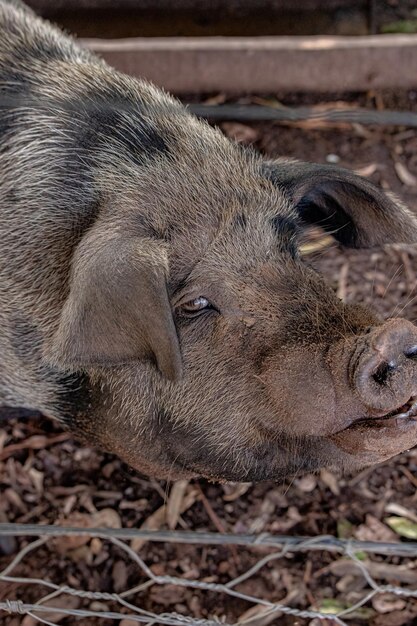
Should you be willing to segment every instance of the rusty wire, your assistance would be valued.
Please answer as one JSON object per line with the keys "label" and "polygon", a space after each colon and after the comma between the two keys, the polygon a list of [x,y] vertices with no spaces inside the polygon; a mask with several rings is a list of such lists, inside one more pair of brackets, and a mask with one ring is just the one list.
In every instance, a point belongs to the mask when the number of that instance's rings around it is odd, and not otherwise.
{"label": "rusty wire", "polygon": [[[8,566],[0,572],[0,582],[15,583],[45,587],[47,591],[34,603],[8,599],[0,602],[0,612],[11,614],[30,615],[40,623],[50,625],[55,623],[48,620],[48,615],[55,614],[84,618],[100,617],[115,620],[127,618],[134,622],[152,624],[165,624],[169,626],[183,626],[191,624],[198,626],[218,626],[220,619],[224,626],[247,625],[265,618],[285,614],[309,619],[330,620],[339,626],[347,626],[344,620],[365,605],[377,594],[389,593],[406,598],[417,598],[417,590],[410,587],[402,587],[388,584],[379,585],[370,573],[366,563],[357,557],[358,552],[413,557],[417,557],[417,544],[412,542],[396,543],[355,541],[343,540],[328,536],[305,538],[264,534],[252,535],[167,531],[147,531],[131,529],[87,528],[14,524],[0,524],[0,536],[37,536],[38,538],[25,546],[12,558]],[[284,557],[291,557],[297,552],[306,552],[311,550],[317,550],[340,553],[352,560],[366,583],[362,596],[354,605],[332,614],[312,609],[304,610],[278,602],[273,602],[237,589],[238,585],[254,576],[267,564]],[[120,593],[99,591],[87,591],[64,585],[58,585],[47,580],[14,575],[13,571],[29,554],[46,545],[54,538],[62,535],[98,537],[111,543],[126,554],[138,566],[138,584]],[[166,575],[156,575],[142,557],[126,543],[132,538],[142,538],[148,541],[212,545],[226,544],[243,545],[251,549],[260,546],[271,548],[271,552],[259,558],[253,566],[223,584]],[[222,614],[205,619],[179,614],[175,612],[156,614],[127,599],[139,595],[154,585],[174,585],[219,594],[219,606],[224,608],[227,596],[244,600],[262,609],[253,616],[233,624],[223,621]],[[53,599],[63,595],[75,596],[81,599],[113,602],[119,610],[93,610],[89,608],[61,608],[50,603]]]}
{"label": "rusty wire", "polygon": [[257,122],[286,122],[291,123],[309,121],[336,123],[388,126],[403,126],[411,128],[417,128],[417,113],[411,111],[389,110],[382,111],[360,107],[338,107],[322,109],[316,106],[304,107],[288,106],[271,106],[235,103],[215,105],[191,103],[187,107],[190,112],[199,117],[207,118],[211,120]]}

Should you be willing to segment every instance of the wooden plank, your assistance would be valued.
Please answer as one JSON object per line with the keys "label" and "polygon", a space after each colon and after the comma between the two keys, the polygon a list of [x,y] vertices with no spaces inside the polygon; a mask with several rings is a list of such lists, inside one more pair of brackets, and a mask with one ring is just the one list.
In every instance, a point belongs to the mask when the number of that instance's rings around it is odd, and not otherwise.
{"label": "wooden plank", "polygon": [[84,44],[96,52],[117,69],[134,76],[143,77],[172,92],[179,93],[194,93],[220,91],[228,93],[254,93],[284,91],[323,92],[366,90],[373,88],[398,88],[405,89],[417,87],[417,35],[379,35],[358,37],[292,37],[138,38],[114,40],[84,39]]}

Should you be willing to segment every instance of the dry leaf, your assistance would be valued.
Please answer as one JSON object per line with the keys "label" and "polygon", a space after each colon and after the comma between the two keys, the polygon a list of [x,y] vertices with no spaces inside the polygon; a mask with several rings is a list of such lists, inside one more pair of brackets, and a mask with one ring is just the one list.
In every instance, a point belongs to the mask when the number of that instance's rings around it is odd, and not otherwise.
{"label": "dry leaf", "polygon": [[[267,626],[279,618],[282,614],[282,612],[276,609],[272,609],[262,604],[258,604],[251,607],[238,617],[238,624],[248,622],[248,626]],[[300,588],[296,586],[291,589],[285,597],[279,600],[279,604],[285,604],[291,606],[298,601],[300,601],[302,594]]]}
{"label": "dry leaf", "polygon": [[3,450],[0,454],[0,460],[5,460],[14,454],[14,452],[25,449],[31,449],[35,450],[39,449],[43,449],[47,447],[67,440],[71,438],[70,433],[61,433],[55,436],[49,437],[42,435],[35,435],[28,438],[21,442],[7,446]]}
{"label": "dry leaf", "polygon": [[245,494],[252,485],[249,481],[248,483],[228,483],[223,486],[224,493],[223,500],[228,502],[232,502],[236,500],[240,497]]}
{"label": "dry leaf", "polygon": [[4,448],[4,446],[9,437],[5,429],[0,429],[0,454],[1,454]]}
{"label": "dry leaf", "polygon": [[[143,530],[154,530],[152,531],[160,530],[167,520],[167,505],[163,505],[148,517],[140,527]],[[180,510],[180,514],[182,514],[192,506],[198,498],[199,494],[197,489],[191,489],[182,500]],[[146,542],[146,539],[136,538],[131,541],[131,548],[135,551],[139,551]]]}
{"label": "dry leaf", "polygon": [[[106,508],[90,514],[75,512],[65,519],[59,521],[59,526],[71,526],[85,528],[121,528],[121,520],[119,514],[111,508]],[[53,541],[58,552],[62,554],[68,553],[85,545],[91,541],[91,537],[87,535],[85,536],[66,536],[58,537]]]}
{"label": "dry leaf", "polygon": [[43,493],[43,487],[44,473],[41,472],[32,467],[28,471],[28,475],[29,475],[37,493],[40,495]]}
{"label": "dry leaf", "polygon": [[317,240],[311,242],[307,242],[300,245],[300,252],[302,256],[316,252],[331,246],[336,242],[332,236],[328,235],[329,236],[324,236]]}
{"label": "dry leaf", "polygon": [[122,525],[120,516],[114,509],[110,508],[105,508],[93,513],[90,517],[92,526],[108,528],[121,528]]}
{"label": "dry leaf", "polygon": [[417,178],[399,161],[394,162],[394,167],[398,177],[402,183],[408,186],[417,186]]}
{"label": "dry leaf", "polygon": [[219,93],[206,99],[202,102],[206,105],[216,105],[223,104],[226,100],[226,94],[224,93]]}
{"label": "dry leaf", "polygon": [[354,536],[358,539],[364,541],[384,541],[393,542],[398,541],[398,538],[394,532],[386,525],[371,514],[367,514],[365,524],[360,525],[354,532]]}
{"label": "dry leaf", "polygon": [[126,563],[122,559],[114,562],[112,569],[113,586],[116,593],[123,591],[127,588],[128,574]]}
{"label": "dry leaf", "polygon": [[60,612],[59,609],[65,609],[69,610],[76,609],[79,607],[81,600],[77,596],[65,595],[64,594],[46,601],[41,605],[50,607],[57,608],[57,612],[51,612],[45,613],[34,609],[32,612],[33,616],[26,615],[21,622],[21,626],[37,626],[40,622],[34,617],[38,614],[40,618],[44,618],[53,623],[58,623],[69,616]]}
{"label": "dry leaf", "polygon": [[262,604],[258,604],[251,607],[241,615],[239,617],[238,623],[243,625],[247,622],[252,626],[266,626],[281,616],[283,613],[275,608],[268,607]]}
{"label": "dry leaf", "polygon": [[406,601],[399,597],[392,594],[387,593],[383,593],[375,596],[372,600],[372,604],[374,609],[379,613],[389,613],[395,610],[403,610],[406,606]]}
{"label": "dry leaf", "polygon": [[417,523],[417,514],[403,506],[395,503],[388,503],[385,508],[385,511],[394,515],[407,518],[413,522]]}
{"label": "dry leaf", "polygon": [[102,550],[103,543],[101,539],[97,537],[93,537],[91,541],[90,548],[93,555],[97,556]]}
{"label": "dry leaf", "polygon": [[234,122],[224,122],[221,126],[224,133],[230,138],[240,143],[248,144],[249,143],[254,143],[258,138],[259,134],[257,130],[253,128],[240,123]]}
{"label": "dry leaf", "polygon": [[109,605],[101,601],[93,600],[89,606],[89,610],[91,611],[98,612],[108,612],[109,610]]}
{"label": "dry leaf", "polygon": [[372,163],[368,165],[361,168],[355,169],[354,172],[358,175],[364,177],[369,177],[377,171],[380,167],[377,163]]}
{"label": "dry leaf", "polygon": [[[417,571],[414,562],[404,565],[398,565],[381,562],[382,563],[365,560],[363,563],[370,575],[377,580],[384,580],[390,582],[395,581],[412,585],[417,585]],[[340,577],[348,575],[363,578],[363,574],[358,564],[350,559],[341,558],[333,562],[321,572],[324,573],[328,571],[335,575]]]}
{"label": "dry leaf", "polygon": [[316,487],[317,485],[317,481],[316,477],[311,474],[308,474],[302,478],[298,480],[294,481],[298,489],[303,492],[306,493],[312,492]]}
{"label": "dry leaf", "polygon": [[21,497],[15,490],[11,488],[4,489],[3,495],[6,500],[22,513],[25,513],[27,509]]}
{"label": "dry leaf", "polygon": [[169,529],[173,530],[176,528],[180,514],[183,501],[189,482],[188,480],[178,480],[173,484],[167,503],[166,512],[167,524]]}
{"label": "dry leaf", "polygon": [[391,612],[387,614],[380,614],[376,615],[372,622],[373,626],[411,626],[415,624],[415,620],[413,618],[417,617],[417,612],[414,610],[410,610],[404,609],[399,611],[397,610]]}
{"label": "dry leaf", "polygon": [[322,469],[320,473],[320,479],[331,491],[336,496],[340,494],[339,482],[336,476],[327,469]]}
{"label": "dry leaf", "polygon": [[[140,527],[141,530],[151,530],[153,531],[160,530],[164,524],[166,519],[166,505],[162,505],[162,506],[149,516]],[[136,552],[140,550],[142,546],[146,543],[146,539],[138,538],[134,538],[131,543],[131,548]]]}

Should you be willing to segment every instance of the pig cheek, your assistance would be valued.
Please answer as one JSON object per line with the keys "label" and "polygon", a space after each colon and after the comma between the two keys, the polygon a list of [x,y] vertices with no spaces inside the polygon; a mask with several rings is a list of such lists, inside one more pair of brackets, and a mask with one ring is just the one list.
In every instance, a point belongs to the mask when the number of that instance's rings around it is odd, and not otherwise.
{"label": "pig cheek", "polygon": [[326,367],[320,363],[320,355],[315,355],[308,351],[304,351],[297,356],[285,354],[275,355],[265,360],[262,373],[260,377],[265,386],[266,393],[271,397],[275,408],[275,415],[270,418],[276,420],[276,426],[287,434],[297,436],[325,436],[335,432],[345,426],[344,422],[337,416],[335,394],[330,375]]}

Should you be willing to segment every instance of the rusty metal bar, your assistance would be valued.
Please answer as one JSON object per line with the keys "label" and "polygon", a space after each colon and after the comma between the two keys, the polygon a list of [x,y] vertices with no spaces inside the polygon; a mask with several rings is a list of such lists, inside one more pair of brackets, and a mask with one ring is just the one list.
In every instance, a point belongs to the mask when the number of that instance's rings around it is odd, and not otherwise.
{"label": "rusty metal bar", "polygon": [[195,115],[213,120],[225,120],[252,122],[260,121],[295,122],[311,120],[338,123],[390,126],[404,126],[417,129],[417,113],[408,111],[378,110],[354,107],[344,108],[333,108],[320,109],[320,107],[280,107],[252,105],[229,104],[217,105],[192,104],[187,105],[188,110]]}

